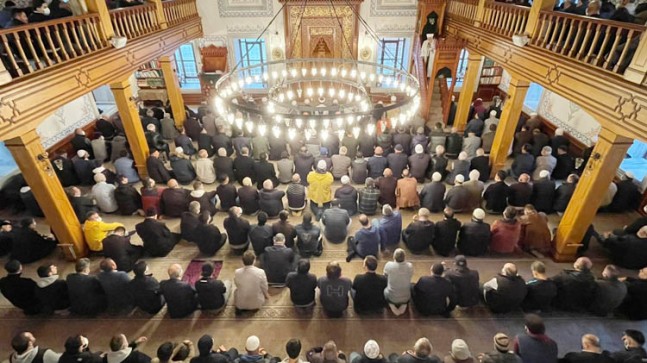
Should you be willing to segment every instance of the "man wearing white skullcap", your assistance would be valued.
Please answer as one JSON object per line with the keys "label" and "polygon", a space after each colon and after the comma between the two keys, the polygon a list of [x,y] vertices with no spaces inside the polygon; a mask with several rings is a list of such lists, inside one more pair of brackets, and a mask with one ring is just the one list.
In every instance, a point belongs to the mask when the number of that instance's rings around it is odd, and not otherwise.
{"label": "man wearing white skullcap", "polygon": [[556,190],[555,191],[556,185],[554,181],[550,179],[550,172],[546,170],[539,171],[539,179],[535,180],[532,186],[532,193],[531,202],[539,212],[543,212],[549,215],[553,210],[553,202]]}
{"label": "man wearing white skullcap", "polygon": [[341,176],[341,182],[342,186],[335,191],[334,198],[338,200],[341,208],[347,211],[350,217],[357,214],[357,205],[358,193],[356,189],[350,184],[350,179],[348,175]]}
{"label": "man wearing white skullcap", "polygon": [[426,175],[426,173],[429,168],[431,157],[427,154],[424,153],[424,149],[423,145],[418,144],[414,148],[415,153],[408,158],[410,170],[410,175],[418,181],[418,182],[423,183]]}
{"label": "man wearing white skullcap", "polygon": [[466,223],[460,228],[457,247],[462,254],[469,256],[480,256],[486,253],[491,241],[491,236],[490,225],[484,222],[485,213],[483,209],[478,208],[473,211],[471,222]]}
{"label": "man wearing white skullcap", "polygon": [[470,210],[470,193],[468,189],[463,185],[464,180],[464,176],[460,175],[456,175],[454,180],[455,184],[452,188],[448,190],[444,200],[446,205],[451,208],[457,213]]}
{"label": "man wearing white skullcap", "polygon": [[475,208],[480,207],[481,203],[481,197],[483,193],[484,189],[484,183],[478,179],[480,179],[480,172],[477,170],[471,170],[469,174],[469,181],[464,182],[463,186],[469,191],[470,195],[469,204],[471,209]]}
{"label": "man wearing white skullcap", "polygon": [[421,206],[428,209],[431,213],[437,213],[443,210],[445,206],[444,198],[446,190],[445,184],[441,181],[442,177],[440,173],[434,172],[432,175],[432,182],[425,185],[420,192]]}
{"label": "man wearing white skullcap", "polygon": [[320,160],[316,166],[316,171],[309,172],[307,176],[307,181],[309,184],[308,196],[310,197],[310,203],[311,209],[316,219],[318,220],[325,209],[329,208],[332,197],[331,187],[334,180],[333,175],[327,171],[327,165],[324,160]]}
{"label": "man wearing white skullcap", "polygon": [[378,344],[375,340],[368,340],[365,344],[363,349],[363,353],[361,354],[357,352],[351,352],[349,358],[349,362],[363,363],[376,362],[381,362],[385,360],[380,351],[380,348]]}

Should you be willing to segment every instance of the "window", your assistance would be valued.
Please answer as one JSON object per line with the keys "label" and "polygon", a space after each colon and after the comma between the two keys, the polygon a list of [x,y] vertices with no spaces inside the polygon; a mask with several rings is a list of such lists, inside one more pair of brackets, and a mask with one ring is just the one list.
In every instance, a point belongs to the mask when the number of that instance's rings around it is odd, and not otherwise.
{"label": "window", "polygon": [[464,81],[465,74],[467,69],[468,61],[468,52],[466,49],[462,49],[460,54],[459,61],[457,69],[456,80],[455,88],[461,88]]}
{"label": "window", "polygon": [[200,84],[194,50],[192,43],[188,43],[181,46],[175,53],[175,59],[178,78],[179,80],[180,88],[185,89],[200,89]]}
{"label": "window", "polygon": [[524,101],[524,108],[532,112],[536,112],[538,108],[541,97],[544,89],[539,85],[535,83],[531,83],[526,94]]}
{"label": "window", "polygon": [[[240,38],[235,40],[234,45],[235,48],[236,62],[239,68],[247,67],[263,63],[267,61],[266,48],[264,39],[246,38]],[[257,75],[261,77],[265,69],[262,67],[251,69],[249,75],[253,77]],[[254,82],[244,87],[251,88],[262,88],[263,84],[260,82]]]}
{"label": "window", "polygon": [[[378,52],[379,56],[378,63],[382,65],[392,67],[398,69],[406,69],[406,64],[408,56],[408,38],[384,38],[380,40]],[[382,69],[382,74],[393,74],[392,70]]]}
{"label": "window", "polygon": [[621,162],[620,167],[623,174],[630,171],[634,174],[635,178],[641,186],[642,191],[645,185],[644,181],[647,176],[647,143],[635,139],[632,145],[628,150],[626,158]]}

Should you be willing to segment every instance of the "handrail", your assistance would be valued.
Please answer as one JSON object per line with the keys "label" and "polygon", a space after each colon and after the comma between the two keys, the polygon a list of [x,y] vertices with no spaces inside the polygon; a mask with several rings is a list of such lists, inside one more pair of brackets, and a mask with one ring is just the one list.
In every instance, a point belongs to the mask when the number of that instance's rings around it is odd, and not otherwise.
{"label": "handrail", "polygon": [[581,63],[587,64],[606,71],[622,74],[631,61],[641,35],[645,30],[645,26],[634,24],[576,15],[561,12],[541,11],[539,17],[539,29],[530,41],[531,45],[539,47]]}
{"label": "handrail", "polygon": [[444,78],[439,78],[439,89],[441,100],[442,111],[443,117],[443,123],[447,124],[448,113],[449,115],[449,109],[451,101],[450,88],[447,84],[448,79],[443,77]]}
{"label": "handrail", "polygon": [[483,28],[501,35],[509,37],[515,34],[520,34],[524,32],[530,11],[529,7],[498,2],[490,1],[486,1],[484,9],[484,15],[482,23]]}
{"label": "handrail", "polygon": [[455,19],[455,20],[472,24],[476,18],[479,0],[453,0],[448,3],[447,9],[447,14],[450,19]]}
{"label": "handrail", "polygon": [[196,4],[194,0],[174,0],[170,1],[166,1],[162,2],[164,13],[166,20],[169,25],[174,25],[180,23],[197,15],[197,11]]}
{"label": "handrail", "polygon": [[14,79],[90,54],[106,47],[108,39],[103,39],[99,30],[99,14],[86,14],[85,15],[65,17],[53,20],[0,30],[0,55],[7,70]]}
{"label": "handrail", "polygon": [[[420,35],[416,33],[414,37],[413,66],[414,76],[418,79],[420,96],[422,101],[422,111],[428,113],[429,109],[429,104],[430,100],[427,99],[427,89],[428,85],[426,73],[426,67],[423,61],[420,53],[421,47]],[[427,114],[422,116],[426,118]]]}
{"label": "handrail", "polygon": [[125,37],[129,39],[132,39],[146,35],[161,29],[156,14],[155,3],[147,3],[147,4],[130,7],[111,10],[110,15],[114,31],[117,36]]}

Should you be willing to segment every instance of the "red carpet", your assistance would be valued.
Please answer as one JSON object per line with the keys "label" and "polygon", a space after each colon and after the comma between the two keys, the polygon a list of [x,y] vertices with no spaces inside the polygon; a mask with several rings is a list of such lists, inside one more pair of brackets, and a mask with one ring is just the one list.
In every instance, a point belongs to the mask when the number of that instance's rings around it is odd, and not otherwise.
{"label": "red carpet", "polygon": [[[189,264],[186,269],[182,278],[182,281],[186,282],[192,285],[201,278],[202,265],[207,260],[197,259],[193,259]],[[219,260],[213,260],[214,270],[212,277],[217,278],[218,277],[223,265],[223,261]]]}

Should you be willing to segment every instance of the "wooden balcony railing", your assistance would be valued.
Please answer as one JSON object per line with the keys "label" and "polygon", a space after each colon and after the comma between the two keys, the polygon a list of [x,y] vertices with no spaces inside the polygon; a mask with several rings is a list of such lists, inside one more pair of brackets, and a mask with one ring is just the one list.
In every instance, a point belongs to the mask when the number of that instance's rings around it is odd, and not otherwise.
{"label": "wooden balcony railing", "polygon": [[426,67],[420,53],[421,47],[421,40],[420,35],[416,33],[414,36],[413,55],[413,75],[419,80],[420,93],[421,101],[422,99],[421,113],[425,118],[429,111],[429,104],[430,100],[427,99],[427,92],[428,83],[426,73]]}
{"label": "wooden balcony railing", "polygon": [[539,29],[531,40],[530,44],[571,59],[581,63],[585,63],[614,73],[622,74],[629,64],[638,45],[641,34],[645,31],[645,26],[590,17],[574,15],[560,12],[542,11],[539,17]]}
{"label": "wooden balcony railing", "polygon": [[143,36],[154,32],[160,29],[158,18],[157,20],[155,4],[149,3],[144,5],[112,10],[110,11],[110,15],[114,31],[116,35],[131,39]]}
{"label": "wooden balcony railing", "polygon": [[476,18],[479,0],[453,0],[449,2],[447,9],[448,18],[467,23],[473,23]]}
{"label": "wooden balcony railing", "polygon": [[510,37],[514,34],[520,34],[524,32],[528,18],[528,16],[531,8],[522,6],[509,4],[505,3],[489,1],[485,3],[484,11],[484,15],[482,23],[483,28],[498,34],[508,37]]}
{"label": "wooden balcony railing", "polygon": [[0,30],[0,56],[4,66],[11,76],[15,78],[36,72],[74,59],[97,51],[107,46],[107,41],[101,38],[98,30],[99,26],[99,16],[94,13],[80,16],[69,17],[7,29]]}
{"label": "wooden balcony railing", "polygon": [[162,3],[165,17],[167,22],[169,26],[177,24],[182,22],[193,17],[197,16],[197,11],[196,4],[194,0],[176,0],[174,1],[166,1]]}

